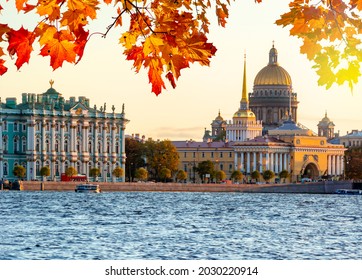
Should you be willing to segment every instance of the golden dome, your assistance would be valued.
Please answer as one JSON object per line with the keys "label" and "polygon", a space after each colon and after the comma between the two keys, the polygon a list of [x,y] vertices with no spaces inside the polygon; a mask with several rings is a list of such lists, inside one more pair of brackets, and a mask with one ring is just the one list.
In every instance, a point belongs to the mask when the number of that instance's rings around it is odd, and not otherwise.
{"label": "golden dome", "polygon": [[254,113],[250,110],[249,109],[245,110],[243,109],[239,109],[235,114],[234,112],[233,118],[242,118],[249,119],[253,118],[255,119],[256,117]]}
{"label": "golden dome", "polygon": [[275,50],[274,46],[274,44],[269,53],[269,64],[265,67],[259,71],[255,78],[254,82],[254,86],[263,85],[284,85],[291,86],[292,82],[291,78],[289,74],[283,67],[279,66],[277,59],[278,53],[276,49]]}

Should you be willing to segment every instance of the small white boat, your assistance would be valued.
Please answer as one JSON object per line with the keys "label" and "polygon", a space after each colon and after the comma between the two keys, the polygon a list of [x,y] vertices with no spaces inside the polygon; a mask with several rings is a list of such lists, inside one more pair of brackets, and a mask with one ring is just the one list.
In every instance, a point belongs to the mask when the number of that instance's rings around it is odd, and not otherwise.
{"label": "small white boat", "polygon": [[350,195],[362,195],[362,190],[356,189],[337,189],[335,192],[335,194]]}
{"label": "small white boat", "polygon": [[87,192],[100,193],[101,191],[99,185],[93,184],[80,184],[76,186],[75,191],[76,192]]}

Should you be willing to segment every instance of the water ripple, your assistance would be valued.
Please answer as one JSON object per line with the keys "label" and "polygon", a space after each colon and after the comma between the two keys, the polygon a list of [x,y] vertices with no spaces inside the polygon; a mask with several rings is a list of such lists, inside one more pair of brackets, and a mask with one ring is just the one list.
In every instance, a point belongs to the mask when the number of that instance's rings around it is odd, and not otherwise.
{"label": "water ripple", "polygon": [[362,253],[359,243],[362,237],[361,208],[361,198],[348,198],[331,195],[314,195],[219,193],[126,193],[77,194],[72,192],[0,192],[1,220],[0,259],[181,259],[352,259],[362,259]]}

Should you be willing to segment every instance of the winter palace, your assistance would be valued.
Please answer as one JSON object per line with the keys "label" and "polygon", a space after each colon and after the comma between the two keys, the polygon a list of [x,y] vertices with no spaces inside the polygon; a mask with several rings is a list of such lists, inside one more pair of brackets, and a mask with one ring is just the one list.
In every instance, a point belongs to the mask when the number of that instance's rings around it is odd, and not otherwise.
{"label": "winter palace", "polygon": [[117,166],[124,169],[125,161],[125,129],[128,121],[125,117],[124,105],[120,113],[115,113],[115,106],[111,108],[112,112],[106,112],[106,103],[99,108],[90,106],[90,100],[82,95],[78,99],[71,97],[67,100],[53,88],[53,81],[49,81],[51,86],[44,94],[22,93],[22,103],[17,103],[16,98],[6,98],[6,103],[0,102],[0,155],[0,178],[15,179],[12,171],[15,165],[23,165],[26,169],[26,180],[41,180],[40,169],[45,166],[49,167],[51,180],[60,180],[60,176],[69,167],[74,167],[79,174],[89,175],[89,170],[94,167],[99,168],[101,174],[99,179],[104,181],[115,180],[112,175],[112,170]]}

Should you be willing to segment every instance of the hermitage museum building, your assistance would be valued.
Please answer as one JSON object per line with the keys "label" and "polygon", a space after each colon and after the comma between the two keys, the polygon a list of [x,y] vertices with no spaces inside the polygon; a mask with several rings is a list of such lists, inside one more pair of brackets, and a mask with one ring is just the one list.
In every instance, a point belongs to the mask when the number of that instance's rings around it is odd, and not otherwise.
{"label": "hermitage museum building", "polygon": [[[129,121],[125,118],[124,105],[121,112],[116,114],[114,104],[111,108],[112,112],[106,113],[106,103],[98,109],[95,105],[91,109],[89,99],[83,96],[77,98],[71,97],[67,100],[53,88],[53,81],[49,81],[51,86],[44,94],[22,93],[22,103],[18,104],[16,98],[6,98],[5,104],[0,100],[0,179],[14,180],[13,170],[16,165],[20,165],[26,168],[26,180],[41,180],[40,169],[45,166],[50,168],[50,180],[61,180],[61,175],[69,167],[74,167],[79,174],[83,174],[89,177],[89,170],[97,167],[101,172],[98,180],[107,181],[115,181],[112,171],[118,166],[125,170],[125,131],[126,125]],[[125,181],[124,171],[119,181]]]}

